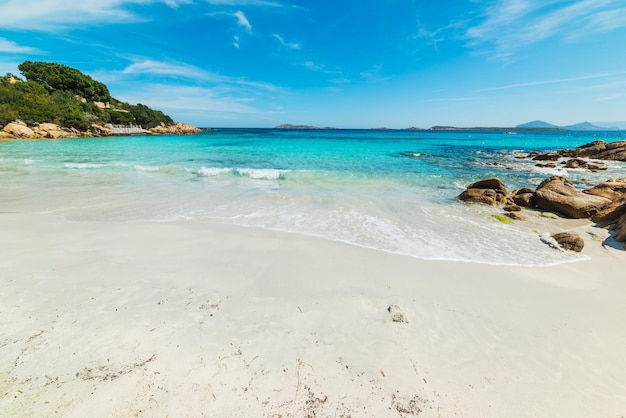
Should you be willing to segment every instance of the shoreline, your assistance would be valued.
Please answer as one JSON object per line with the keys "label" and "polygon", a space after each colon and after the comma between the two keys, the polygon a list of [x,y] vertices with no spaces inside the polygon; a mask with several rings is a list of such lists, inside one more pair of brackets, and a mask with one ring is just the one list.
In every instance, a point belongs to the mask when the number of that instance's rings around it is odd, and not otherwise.
{"label": "shoreline", "polygon": [[535,416],[620,416],[626,403],[626,362],[620,350],[626,343],[620,319],[626,315],[626,283],[614,274],[626,261],[624,251],[595,243],[584,248],[590,260],[547,267],[520,267],[418,259],[303,235],[231,225],[180,221],[158,222],[114,222],[70,221],[54,215],[1,213],[0,283],[4,296],[1,301],[0,410],[24,416],[82,416],[96,412],[98,416],[379,416],[462,417]]}

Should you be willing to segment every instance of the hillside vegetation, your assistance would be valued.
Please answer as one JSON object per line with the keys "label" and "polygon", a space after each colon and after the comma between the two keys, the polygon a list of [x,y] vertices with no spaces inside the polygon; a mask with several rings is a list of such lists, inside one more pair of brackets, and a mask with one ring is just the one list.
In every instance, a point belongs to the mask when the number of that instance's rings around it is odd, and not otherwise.
{"label": "hillside vegetation", "polygon": [[45,122],[51,122],[63,127],[86,131],[91,128],[92,123],[101,124],[111,123],[116,124],[139,124],[145,129],[153,128],[161,124],[170,125],[175,122],[161,111],[152,109],[142,104],[133,105],[119,101],[112,97],[107,86],[71,67],[54,63],[26,61],[18,66],[25,80],[8,73],[6,77],[0,77],[0,126],[19,119],[29,125]]}

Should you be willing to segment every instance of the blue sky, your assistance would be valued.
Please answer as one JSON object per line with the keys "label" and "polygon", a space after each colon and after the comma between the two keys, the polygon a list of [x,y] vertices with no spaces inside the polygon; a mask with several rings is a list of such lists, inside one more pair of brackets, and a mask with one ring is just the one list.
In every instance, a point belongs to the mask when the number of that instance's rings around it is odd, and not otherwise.
{"label": "blue sky", "polygon": [[0,73],[17,72],[17,65],[25,60],[58,62],[78,69],[107,84],[114,97],[132,103],[142,103],[162,110],[177,120],[205,127],[269,127],[286,123],[346,128],[458,126],[512,126],[539,118],[560,125],[586,121],[626,120],[626,2],[619,0],[132,0],[1,0],[0,5]]}

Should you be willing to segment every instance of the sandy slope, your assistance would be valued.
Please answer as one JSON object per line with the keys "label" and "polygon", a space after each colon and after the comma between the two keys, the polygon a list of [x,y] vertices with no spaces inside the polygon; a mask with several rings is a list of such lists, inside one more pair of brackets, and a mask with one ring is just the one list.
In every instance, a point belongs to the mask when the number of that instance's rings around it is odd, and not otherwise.
{"label": "sandy slope", "polygon": [[125,417],[129,416],[210,417],[349,417],[421,416],[426,417],[620,417],[626,414],[626,333],[623,322],[626,317],[626,253],[590,241],[585,250],[592,260],[544,268],[522,268],[419,260],[298,235],[245,228],[188,222],[156,223],[114,223],[72,222],[46,215],[0,214],[0,416]]}

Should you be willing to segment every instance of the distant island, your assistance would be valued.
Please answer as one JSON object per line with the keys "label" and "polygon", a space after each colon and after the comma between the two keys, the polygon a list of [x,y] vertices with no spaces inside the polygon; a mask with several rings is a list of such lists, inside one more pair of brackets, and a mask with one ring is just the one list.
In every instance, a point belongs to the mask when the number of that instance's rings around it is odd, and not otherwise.
{"label": "distant island", "polygon": [[[413,127],[398,129],[383,127],[370,128],[370,130],[385,131],[389,130],[392,131],[503,131],[507,132],[518,131],[531,131],[535,130],[548,131],[607,131],[626,130],[626,121],[622,122],[598,122],[592,123],[588,122],[584,122],[573,125],[559,126],[542,121],[537,120],[512,127],[483,126],[467,127],[460,127],[444,125],[438,125],[427,128],[421,128]],[[302,125],[282,124],[275,127],[274,129],[313,130],[336,130],[342,128],[324,127],[320,127],[309,125]]]}
{"label": "distant island", "polygon": [[335,130],[339,128],[329,127],[319,127],[307,125],[298,125],[286,124],[282,124],[277,126],[273,129],[281,129],[302,130]]}
{"label": "distant island", "polygon": [[555,130],[557,129],[561,130],[582,131],[596,131],[619,130],[626,129],[626,122],[596,122],[598,123],[583,122],[572,125],[563,126],[559,126],[540,120],[536,120],[516,126],[516,129],[540,129]]}
{"label": "distant island", "polygon": [[174,122],[170,116],[140,103],[135,105],[120,101],[112,97],[107,86],[74,68],[54,63],[25,61],[17,67],[25,79],[10,73],[0,79],[0,128],[0,138],[55,138],[77,136],[103,136],[117,134],[155,134],[172,133],[179,134],[200,132],[197,128],[186,124]]}

